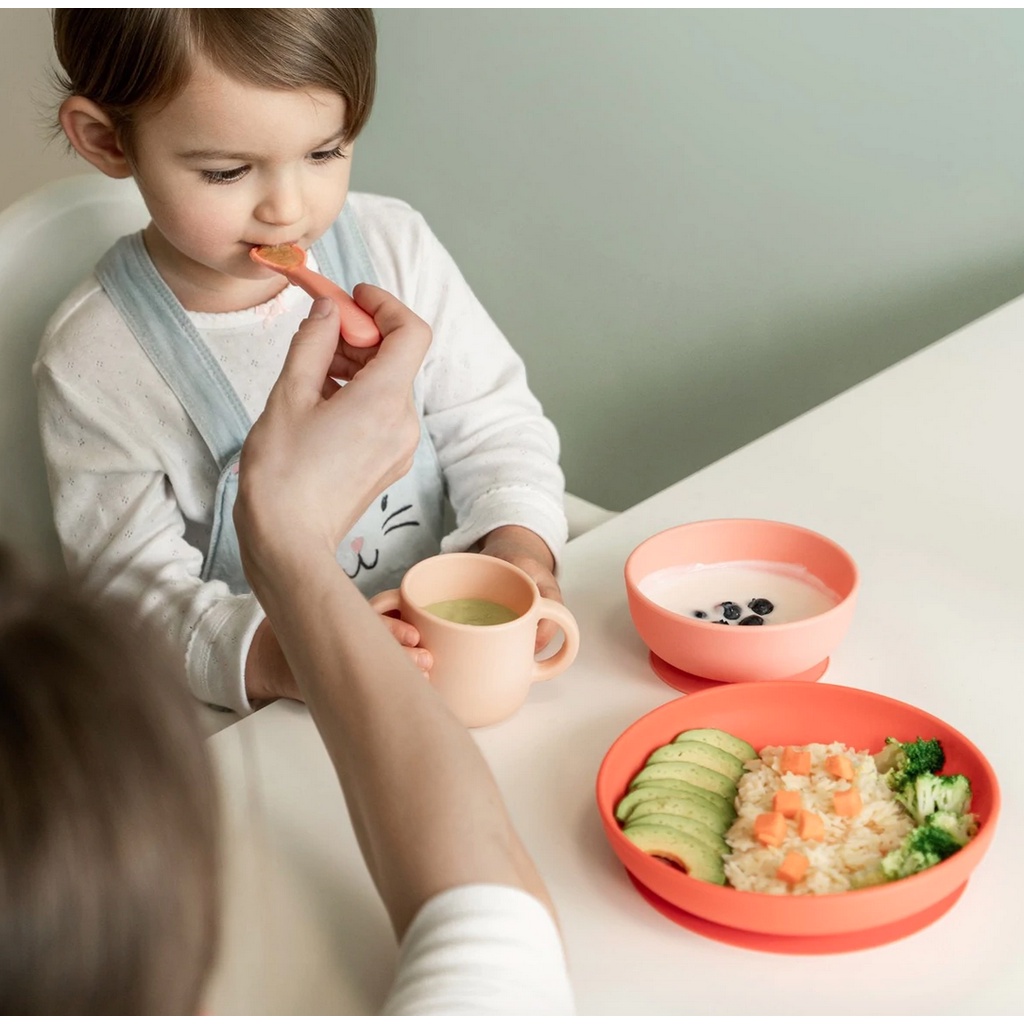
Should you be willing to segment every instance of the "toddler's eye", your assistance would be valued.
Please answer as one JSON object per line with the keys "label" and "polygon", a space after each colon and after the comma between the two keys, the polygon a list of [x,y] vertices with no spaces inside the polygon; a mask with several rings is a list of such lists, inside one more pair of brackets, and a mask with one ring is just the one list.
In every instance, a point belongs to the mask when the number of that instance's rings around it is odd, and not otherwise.
{"label": "toddler's eye", "polygon": [[200,175],[204,181],[215,184],[230,183],[240,180],[248,171],[248,166],[243,166],[225,170],[200,170]]}
{"label": "toddler's eye", "polygon": [[342,146],[340,144],[332,149],[310,152],[310,159],[316,163],[324,163],[334,159],[343,159],[347,156]]}

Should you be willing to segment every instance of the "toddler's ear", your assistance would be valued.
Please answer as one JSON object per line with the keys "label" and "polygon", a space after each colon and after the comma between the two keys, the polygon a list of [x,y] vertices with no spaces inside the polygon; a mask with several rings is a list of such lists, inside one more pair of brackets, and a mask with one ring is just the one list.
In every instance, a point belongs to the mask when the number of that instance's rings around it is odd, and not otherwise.
{"label": "toddler's ear", "polygon": [[119,142],[116,131],[109,117],[96,103],[81,96],[71,96],[62,103],[59,112],[60,123],[71,145],[86,160],[105,174],[113,178],[124,178],[132,176],[131,167]]}

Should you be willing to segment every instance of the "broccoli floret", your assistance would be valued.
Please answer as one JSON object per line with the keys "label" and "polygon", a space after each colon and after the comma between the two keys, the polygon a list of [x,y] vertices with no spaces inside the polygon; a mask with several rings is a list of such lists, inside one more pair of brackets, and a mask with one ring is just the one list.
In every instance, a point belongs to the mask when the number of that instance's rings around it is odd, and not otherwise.
{"label": "broccoli floret", "polygon": [[938,811],[947,811],[957,815],[963,815],[969,811],[971,798],[971,787],[968,779],[962,775],[937,776],[930,773],[925,773],[918,776],[894,793],[895,797],[909,812],[919,825],[923,825],[928,816]]}
{"label": "broccoli floret", "polygon": [[903,743],[892,737],[887,737],[884,748],[874,756],[877,769],[892,790],[901,790],[918,776],[925,773],[939,773],[945,764],[945,755],[939,739],[924,740],[919,736],[915,742]]}
{"label": "broccoli floret", "polygon": [[883,857],[881,864],[882,870],[888,880],[896,880],[910,876],[937,864],[950,856],[961,848],[961,844],[946,830],[928,825],[923,825],[916,828],[906,836],[902,845]]}
{"label": "broccoli floret", "polygon": [[925,825],[947,831],[960,846],[965,845],[977,832],[978,826],[976,817],[970,813],[964,814],[957,814],[951,811],[941,810],[926,816]]}

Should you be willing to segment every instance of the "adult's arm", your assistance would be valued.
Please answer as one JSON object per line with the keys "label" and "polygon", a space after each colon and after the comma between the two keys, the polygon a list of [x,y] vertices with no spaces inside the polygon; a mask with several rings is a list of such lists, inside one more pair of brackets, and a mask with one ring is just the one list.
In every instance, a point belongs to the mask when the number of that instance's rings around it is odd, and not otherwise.
{"label": "adult's arm", "polygon": [[460,886],[490,883],[524,890],[554,913],[545,886],[514,829],[496,783],[475,742],[417,670],[335,561],[336,545],[370,499],[409,468],[419,435],[411,385],[430,343],[430,328],[386,292],[364,285],[356,290],[356,299],[373,315],[384,338],[378,353],[341,391],[329,378],[336,369],[337,311],[327,299],[318,302],[296,336],[279,379],[243,450],[235,515],[246,574],[267,615],[336,768],[362,852],[399,938],[430,898]]}

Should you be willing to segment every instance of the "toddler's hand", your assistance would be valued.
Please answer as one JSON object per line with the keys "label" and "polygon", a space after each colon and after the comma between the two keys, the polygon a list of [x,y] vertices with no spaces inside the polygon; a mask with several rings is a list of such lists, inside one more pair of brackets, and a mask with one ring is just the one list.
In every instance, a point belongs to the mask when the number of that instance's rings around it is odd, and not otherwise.
{"label": "toddler's hand", "polygon": [[[516,526],[506,526],[494,530],[485,537],[481,544],[481,553],[500,558],[516,566],[528,574],[534,581],[542,597],[563,603],[560,587],[554,575],[554,559],[545,542],[531,530]],[[553,640],[558,630],[557,624],[543,618],[538,625],[535,652],[541,651]]]}
{"label": "toddler's hand", "polygon": [[433,662],[432,656],[428,650],[419,646],[420,637],[417,628],[395,616],[381,613],[381,617],[395,638],[403,647],[415,665],[426,674],[432,666]]}

